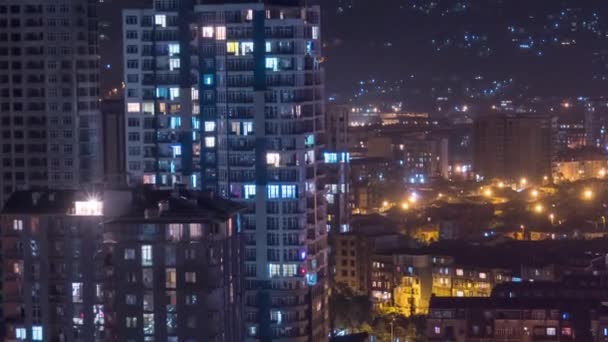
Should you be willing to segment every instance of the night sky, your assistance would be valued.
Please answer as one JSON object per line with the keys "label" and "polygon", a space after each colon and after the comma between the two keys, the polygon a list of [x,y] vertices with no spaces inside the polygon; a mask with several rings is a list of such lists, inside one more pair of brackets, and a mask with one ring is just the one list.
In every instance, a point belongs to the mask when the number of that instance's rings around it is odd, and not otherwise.
{"label": "night sky", "polygon": [[[381,100],[402,101],[413,108],[422,109],[432,106],[433,100],[441,96],[469,98],[515,98],[523,96],[554,96],[567,97],[604,95],[608,89],[608,2],[602,0],[323,0],[324,14],[325,67],[327,78],[327,95],[336,95],[338,100],[361,102]],[[121,74],[120,9],[145,4],[147,0],[122,0],[103,7],[101,16],[112,24],[109,30],[111,40],[102,45],[103,63],[112,65],[110,71],[104,72],[104,90],[120,84]],[[365,91],[361,91],[361,81],[366,83]]]}

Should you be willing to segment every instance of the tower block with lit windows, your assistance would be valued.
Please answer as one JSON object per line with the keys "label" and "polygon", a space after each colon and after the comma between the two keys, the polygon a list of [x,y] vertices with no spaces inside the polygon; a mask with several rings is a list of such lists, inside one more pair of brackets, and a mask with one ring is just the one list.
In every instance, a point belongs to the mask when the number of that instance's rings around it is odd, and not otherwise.
{"label": "tower block with lit windows", "polygon": [[320,341],[327,338],[327,244],[326,211],[318,169],[323,140],[325,107],[321,51],[320,8],[295,0],[239,1],[205,1],[200,6],[189,0],[174,1],[156,0],[153,8],[123,11],[125,57],[127,166],[130,184],[150,184],[158,188],[170,188],[177,185],[206,190],[242,203],[247,207],[239,229],[245,240],[245,302],[246,338],[250,340]]}

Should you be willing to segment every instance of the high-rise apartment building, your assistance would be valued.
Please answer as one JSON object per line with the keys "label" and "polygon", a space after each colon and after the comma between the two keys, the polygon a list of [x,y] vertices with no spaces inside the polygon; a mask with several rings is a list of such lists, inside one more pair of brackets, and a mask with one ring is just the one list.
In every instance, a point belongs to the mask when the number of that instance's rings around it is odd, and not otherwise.
{"label": "high-rise apartment building", "polygon": [[179,184],[191,188],[204,189],[245,204],[248,208],[242,217],[242,227],[245,238],[245,340],[319,341],[327,338],[327,241],[326,212],[318,170],[323,140],[324,116],[323,80],[321,49],[320,8],[295,0],[237,1],[205,1],[200,6],[189,0],[174,1],[156,0],[152,8],[123,11],[127,169],[130,184],[152,184],[159,188],[169,188]]}
{"label": "high-rise apartment building", "polygon": [[242,237],[239,212],[244,208],[234,202],[191,191],[151,191],[143,189],[134,193],[127,191],[106,191],[94,195],[76,191],[18,191],[11,196],[0,216],[3,270],[1,306],[4,310],[2,326],[7,341],[183,341],[187,342],[206,341],[240,342],[245,332],[243,318]]}
{"label": "high-rise apartment building", "polygon": [[0,167],[0,206],[15,189],[44,187],[63,188],[76,188],[82,184],[98,181],[101,175],[100,126],[98,95],[98,66],[96,0],[5,0],[0,3]]}
{"label": "high-rise apartment building", "polygon": [[474,123],[474,148],[473,166],[475,173],[486,179],[499,178],[514,180],[524,178],[535,181],[551,178],[553,174],[552,169],[557,147],[557,119],[550,116],[531,114],[504,114],[480,116]]}

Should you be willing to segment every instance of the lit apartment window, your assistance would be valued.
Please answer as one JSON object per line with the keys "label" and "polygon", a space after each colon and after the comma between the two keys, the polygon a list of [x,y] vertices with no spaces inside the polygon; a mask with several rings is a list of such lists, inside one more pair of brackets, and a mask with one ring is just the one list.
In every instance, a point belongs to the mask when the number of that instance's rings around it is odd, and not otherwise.
{"label": "lit apartment window", "polygon": [[199,93],[198,89],[194,88],[191,88],[191,94],[192,100],[199,100]]}
{"label": "lit apartment window", "polygon": [[180,69],[180,59],[178,58],[173,58],[169,59],[169,67],[170,71],[172,71]]}
{"label": "lit apartment window", "polygon": [[272,277],[276,277],[280,276],[280,264],[276,264],[270,263],[269,265],[268,263],[269,276]]}
{"label": "lit apartment window", "polygon": [[180,45],[178,44],[169,44],[168,47],[169,52],[169,56],[174,57],[172,56],[176,56],[180,54]]}
{"label": "lit apartment window", "polygon": [[182,224],[169,224],[168,229],[167,227],[166,235],[167,241],[179,241],[182,239],[183,233],[183,228]]}
{"label": "lit apartment window", "polygon": [[253,19],[253,11],[252,9],[248,9],[246,12],[245,19],[247,21],[252,21]]}
{"label": "lit apartment window", "polygon": [[280,154],[278,153],[267,153],[267,157],[266,157],[268,166],[269,165],[271,165],[275,167],[279,167],[280,165]]}
{"label": "lit apartment window", "polygon": [[152,175],[148,174],[143,176],[143,183],[146,184],[156,184],[156,175]]}
{"label": "lit apartment window", "polygon": [[239,54],[239,43],[237,42],[227,42],[227,47],[226,52],[229,54],[238,56]]}
{"label": "lit apartment window", "polygon": [[23,221],[21,220],[14,220],[13,223],[13,229],[16,231],[22,231],[23,229]]}
{"label": "lit apartment window", "polygon": [[154,327],[155,325],[154,318],[154,314],[150,313],[146,313],[148,314],[143,314],[143,329],[144,335],[154,335],[154,331],[155,331]]}
{"label": "lit apartment window", "polygon": [[241,53],[243,56],[251,54],[253,54],[254,50],[254,43],[252,42],[242,42],[241,45]]}
{"label": "lit apartment window", "polygon": [[286,277],[292,277],[296,275],[297,273],[297,265],[293,264],[286,264],[284,265],[283,266],[283,276]]}
{"label": "lit apartment window", "polygon": [[312,39],[317,40],[319,39],[320,33],[320,28],[317,26],[313,26],[312,29]]}
{"label": "lit apartment window", "polygon": [[133,316],[131,317],[126,317],[125,320],[125,327],[128,328],[136,328],[137,326],[137,317]]}
{"label": "lit apartment window", "polygon": [[296,190],[296,186],[294,185],[282,185],[281,188],[281,194],[282,198],[296,198],[297,195]]}
{"label": "lit apartment window", "polygon": [[[206,26],[202,27],[202,34],[203,38],[213,38],[214,34],[214,27],[210,26]],[[225,34],[225,29],[224,32]]]}
{"label": "lit apartment window", "polygon": [[463,276],[463,273],[464,275],[463,269],[456,269],[456,275],[459,276]]}
{"label": "lit apartment window", "polygon": [[213,137],[205,137],[205,147],[210,148],[216,147],[215,146],[215,138]]}
{"label": "lit apartment window", "polygon": [[247,184],[249,185],[244,185],[244,198],[247,199],[251,199],[255,197],[256,193],[256,186],[251,184]]}
{"label": "lit apartment window", "polygon": [[206,132],[213,132],[215,131],[216,123],[213,121],[206,121],[204,124],[205,133]]}
{"label": "lit apartment window", "polygon": [[134,102],[132,102],[127,104],[127,111],[130,113],[139,113],[140,111],[140,103]]}
{"label": "lit apartment window", "polygon": [[272,51],[272,43],[270,42],[266,42],[265,45],[265,50],[267,53],[271,53]]}
{"label": "lit apartment window", "polygon": [[143,111],[145,114],[149,114],[153,115],[155,113],[154,104],[155,103],[143,103]]}
{"label": "lit apartment window", "polygon": [[154,16],[155,24],[156,25],[163,27],[163,28],[166,27],[166,15],[160,14],[158,14]]}
{"label": "lit apartment window", "polygon": [[202,238],[202,225],[198,223],[192,223],[189,225],[189,229],[190,239],[192,240],[196,240]]}
{"label": "lit apartment window", "polygon": [[27,338],[27,332],[26,328],[16,328],[15,331],[15,338],[18,340],[26,340]]}
{"label": "lit apartment window", "polygon": [[145,245],[141,247],[141,254],[142,266],[152,266],[153,263],[152,258],[153,258],[152,251],[152,246],[150,245]]}
{"label": "lit apartment window", "polygon": [[33,327],[32,328],[32,340],[35,341],[43,341],[43,330],[42,326],[35,326]]}
{"label": "lit apartment window", "polygon": [[243,135],[247,136],[248,135],[252,134],[253,130],[253,123],[251,122],[243,122]]}
{"label": "lit apartment window", "polygon": [[224,26],[219,26],[215,28],[216,38],[218,40],[226,40],[226,27]]}
{"label": "lit apartment window", "polygon": [[265,61],[265,65],[267,70],[277,71],[279,70],[278,65],[278,58],[272,57],[268,57]]}
{"label": "lit apartment window", "polygon": [[180,145],[174,145],[172,146],[173,158],[175,158],[182,155],[182,146]]}
{"label": "lit apartment window", "polygon": [[279,185],[268,185],[267,191],[268,193],[268,198],[271,199],[275,199],[279,198]]}
{"label": "lit apartment window", "polygon": [[203,81],[204,85],[208,86],[212,86],[214,83],[214,76],[211,74],[205,74],[203,77]]}
{"label": "lit apartment window", "polygon": [[179,98],[180,96],[180,89],[178,88],[171,88],[169,89],[170,97],[169,95],[170,100],[175,100]]}
{"label": "lit apartment window", "polygon": [[168,288],[172,289],[176,288],[176,269],[174,268],[167,268],[165,273],[165,280],[166,282],[165,287]]}

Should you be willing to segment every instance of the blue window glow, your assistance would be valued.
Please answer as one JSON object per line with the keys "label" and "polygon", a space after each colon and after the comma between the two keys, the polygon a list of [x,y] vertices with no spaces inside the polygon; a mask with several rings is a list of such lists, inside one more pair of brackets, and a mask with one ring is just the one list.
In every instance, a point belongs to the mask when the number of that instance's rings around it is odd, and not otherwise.
{"label": "blue window glow", "polygon": [[281,197],[284,198],[296,198],[297,194],[296,187],[295,185],[282,185],[281,188]]}
{"label": "blue window glow", "polygon": [[570,318],[570,314],[568,312],[564,312],[563,314],[562,312],[562,319],[565,320],[569,320]]}
{"label": "blue window glow", "polygon": [[200,128],[200,120],[197,118],[192,118],[192,123],[193,129],[199,130]]}
{"label": "blue window glow", "polygon": [[156,96],[159,98],[167,98],[168,96],[168,88],[157,88],[156,91]]}
{"label": "blue window glow", "polygon": [[193,174],[191,178],[192,186],[192,187],[196,189],[198,186],[198,182],[197,175]]}
{"label": "blue window glow", "polygon": [[337,153],[324,152],[324,162],[328,164],[338,163],[338,158]]}
{"label": "blue window glow", "polygon": [[603,336],[608,337],[608,328],[604,328],[603,331]]}
{"label": "blue window glow", "polygon": [[256,187],[255,185],[247,184],[249,185],[244,185],[244,198],[247,199],[251,199],[255,197],[256,193]]}
{"label": "blue window glow", "polygon": [[315,143],[315,136],[313,135],[309,135],[306,137],[305,144],[305,145],[310,146],[314,145]]}
{"label": "blue window glow", "polygon": [[214,83],[214,75],[210,74],[205,74],[203,77],[203,81],[204,85],[209,86],[213,85]]}
{"label": "blue window glow", "polygon": [[268,185],[267,190],[267,194],[269,199],[275,199],[279,198],[279,185]]}
{"label": "blue window glow", "polygon": [[317,274],[315,273],[307,273],[306,275],[306,279],[307,283],[309,286],[313,286],[317,284]]}
{"label": "blue window glow", "polygon": [[278,71],[279,71],[278,65],[279,66],[278,58],[271,57],[267,57],[269,58],[266,58],[265,65],[267,70]]}
{"label": "blue window glow", "polygon": [[183,155],[182,154],[182,146],[180,145],[173,145],[172,148],[173,152],[173,156],[175,157]]}
{"label": "blue window glow", "polygon": [[176,129],[181,127],[181,117],[171,117],[170,121],[170,125],[171,129]]}
{"label": "blue window glow", "polygon": [[306,48],[307,48],[307,52],[308,54],[312,53],[313,47],[313,45],[312,41],[307,41]]}

